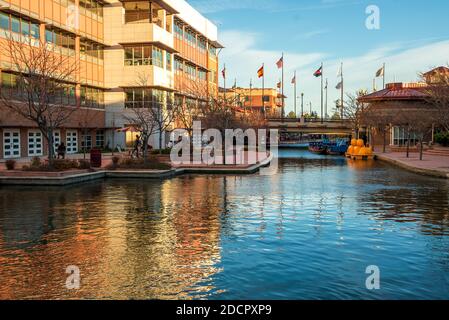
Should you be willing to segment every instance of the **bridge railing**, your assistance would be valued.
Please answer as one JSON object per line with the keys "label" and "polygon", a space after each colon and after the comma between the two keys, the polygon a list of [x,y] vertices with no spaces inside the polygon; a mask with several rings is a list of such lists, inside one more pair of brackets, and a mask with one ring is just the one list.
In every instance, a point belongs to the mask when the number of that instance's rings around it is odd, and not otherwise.
{"label": "bridge railing", "polygon": [[[329,123],[346,123],[350,120],[344,119],[335,119],[323,120],[323,121],[320,119],[304,119],[304,122],[307,123],[322,123],[320,122]],[[270,122],[279,122],[290,123],[301,122],[301,119],[299,118],[268,118],[270,119],[266,119]]]}

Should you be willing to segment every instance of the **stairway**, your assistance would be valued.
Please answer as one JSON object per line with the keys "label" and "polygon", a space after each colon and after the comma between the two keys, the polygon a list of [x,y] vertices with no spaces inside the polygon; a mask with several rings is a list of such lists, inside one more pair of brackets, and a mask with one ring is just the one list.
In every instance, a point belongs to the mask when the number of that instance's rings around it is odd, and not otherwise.
{"label": "stairway", "polygon": [[449,157],[449,148],[439,147],[434,147],[431,149],[429,149],[425,151],[424,150],[424,154],[428,155],[441,156],[445,156]]}

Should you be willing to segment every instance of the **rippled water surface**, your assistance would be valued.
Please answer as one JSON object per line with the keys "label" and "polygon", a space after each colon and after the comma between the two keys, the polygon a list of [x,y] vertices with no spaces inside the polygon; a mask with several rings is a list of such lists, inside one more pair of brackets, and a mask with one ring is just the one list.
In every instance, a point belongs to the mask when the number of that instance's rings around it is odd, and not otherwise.
{"label": "rippled water surface", "polygon": [[[342,158],[327,158],[296,150],[281,151],[280,172],[273,176],[186,176],[164,181],[111,180],[61,188],[0,187],[0,299],[33,298],[172,299],[180,298],[225,299],[412,299],[449,298],[449,185],[447,181],[423,177],[380,163],[352,163]],[[366,269],[370,265],[377,265],[381,271],[381,289],[375,292],[365,289]],[[79,267],[81,274],[81,288],[75,291],[66,289],[66,268],[71,265]]]}

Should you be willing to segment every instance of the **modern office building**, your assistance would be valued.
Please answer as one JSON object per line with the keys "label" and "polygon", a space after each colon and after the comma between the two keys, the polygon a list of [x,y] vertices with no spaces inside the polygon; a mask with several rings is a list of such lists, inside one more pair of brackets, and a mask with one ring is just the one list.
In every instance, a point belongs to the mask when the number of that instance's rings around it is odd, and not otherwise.
{"label": "modern office building", "polygon": [[[114,0],[0,0],[0,40],[26,38],[50,45],[57,54],[68,56],[78,66],[73,83],[68,84],[67,94],[63,98],[68,106],[78,109],[69,121],[55,132],[55,144],[66,142],[68,153],[77,153],[83,148],[120,146],[124,148],[131,143],[135,133],[129,132],[116,132],[119,128],[132,127],[132,109],[154,105],[165,107],[174,100],[196,106],[204,95],[218,93],[218,50],[222,46],[218,43],[217,27],[183,0],[122,1]],[[46,155],[45,139],[34,124],[19,117],[0,105],[0,159]],[[14,90],[16,74],[14,69],[0,52],[0,84],[3,90]],[[157,149],[158,139],[155,135],[150,143]],[[88,129],[81,119],[88,114]]]}

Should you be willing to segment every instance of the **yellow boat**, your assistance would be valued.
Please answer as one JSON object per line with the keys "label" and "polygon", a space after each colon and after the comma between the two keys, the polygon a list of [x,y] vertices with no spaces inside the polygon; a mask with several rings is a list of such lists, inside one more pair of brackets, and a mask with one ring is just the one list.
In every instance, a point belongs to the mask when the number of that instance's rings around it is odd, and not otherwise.
{"label": "yellow boat", "polygon": [[354,160],[371,160],[375,158],[375,156],[371,147],[367,146],[365,146],[364,141],[361,139],[352,139],[351,144],[348,149],[346,153],[346,157],[351,159]]}

